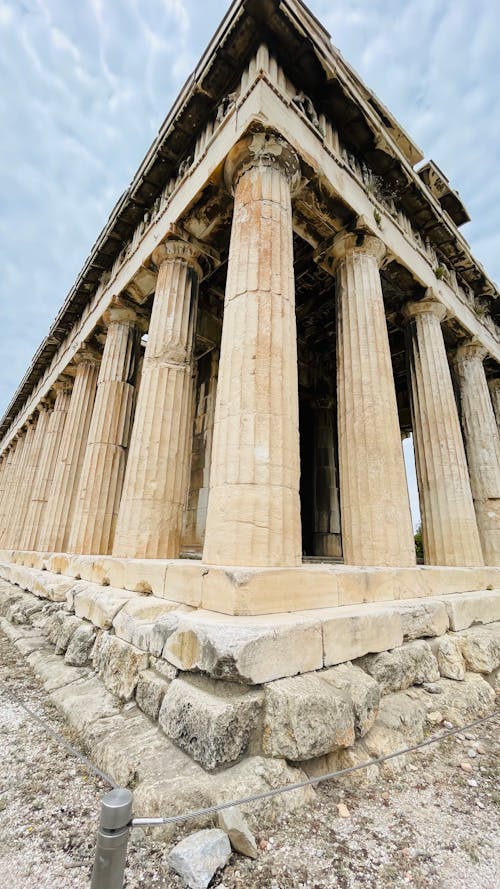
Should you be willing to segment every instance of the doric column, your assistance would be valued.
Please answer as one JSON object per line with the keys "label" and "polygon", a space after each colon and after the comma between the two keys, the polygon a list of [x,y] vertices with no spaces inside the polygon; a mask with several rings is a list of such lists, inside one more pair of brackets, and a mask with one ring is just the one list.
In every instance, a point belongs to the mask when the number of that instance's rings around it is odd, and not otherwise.
{"label": "doric column", "polygon": [[28,534],[27,515],[33,491],[34,483],[39,467],[41,452],[47,432],[50,404],[44,398],[37,408],[38,416],[30,449],[25,463],[23,475],[17,493],[18,506],[16,514],[16,522],[15,535],[19,549],[27,549]]}
{"label": "doric column", "polygon": [[140,558],[175,558],[179,556],[182,515],[186,494],[189,455],[188,438],[191,433],[191,418],[194,332],[196,319],[198,282],[201,272],[197,263],[198,251],[191,243],[178,240],[168,240],[154,250],[153,259],[159,271],[145,354],[113,551],[113,555]]}
{"label": "doric column", "polygon": [[333,250],[336,272],[337,314],[337,382],[339,461],[342,520],[342,543],[345,563],[353,565],[392,566],[410,566],[416,563],[415,549],[390,350],[379,268],[386,249],[379,238],[360,232],[339,234],[335,240]]}
{"label": "doric column", "polygon": [[319,401],[313,405],[314,428],[314,545],[313,552],[315,556],[342,557],[340,503],[335,448],[333,405]]}
{"label": "doric column", "polygon": [[487,353],[480,343],[474,340],[468,340],[457,347],[454,364],[460,393],[460,411],[473,499],[484,559],[487,565],[500,565],[500,440],[489,389],[486,379],[483,361]]}
{"label": "doric column", "polygon": [[134,403],[134,384],[140,340],[139,320],[135,309],[117,300],[105,313],[104,320],[107,325],[107,334],[100,368],[95,401],[82,471],[69,545],[70,552],[94,554],[107,554],[111,552],[122,490]]}
{"label": "doric column", "polygon": [[25,524],[25,533],[23,547],[29,551],[39,549],[38,543],[43,528],[45,513],[51,490],[66,417],[70,402],[72,383],[72,379],[63,379],[56,382],[53,387],[56,394],[55,402],[53,408],[49,413],[47,428],[40,455],[38,469],[35,475],[31,501],[28,507]]}
{"label": "doric column", "polygon": [[498,429],[500,430],[500,377],[489,379],[488,383],[490,395]]}
{"label": "doric column", "polygon": [[3,540],[8,518],[8,508],[7,508],[15,466],[16,458],[16,450],[19,439],[15,439],[9,446],[7,450],[4,454],[4,463],[5,465],[2,478],[2,491],[0,495],[0,544],[3,545]]}
{"label": "doric column", "polygon": [[76,371],[74,383],[58,456],[51,492],[46,511],[44,529],[40,537],[39,549],[48,552],[67,551],[68,547],[70,530],[77,494],[95,396],[98,371],[98,357],[95,351],[85,346],[75,355]]}
{"label": "doric column", "polygon": [[300,467],[298,421],[298,386],[291,190],[300,178],[298,157],[281,137],[259,133],[241,140],[226,160],[226,182],[234,191],[234,209],[227,279],[215,416],[208,511],[203,561],[211,564],[253,566],[296,566],[301,564],[301,535],[299,489]]}
{"label": "doric column", "polygon": [[26,476],[36,429],[37,421],[37,417],[33,415],[27,420],[22,452],[16,466],[16,472],[11,489],[11,497],[8,509],[8,525],[7,523],[4,539],[4,544],[12,549],[20,549],[20,522],[22,518],[22,511],[24,484]]}
{"label": "doric column", "polygon": [[422,523],[425,564],[452,566],[471,566],[484,564],[472,498],[468,469],[441,325],[446,313],[444,306],[432,297],[406,306],[405,313],[408,320],[407,328],[414,441]]}

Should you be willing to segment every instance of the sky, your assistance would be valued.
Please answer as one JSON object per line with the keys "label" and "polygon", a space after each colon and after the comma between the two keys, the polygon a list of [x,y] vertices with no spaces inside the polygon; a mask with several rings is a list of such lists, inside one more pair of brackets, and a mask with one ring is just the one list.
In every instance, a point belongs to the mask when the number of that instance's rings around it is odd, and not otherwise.
{"label": "sky", "polygon": [[[115,204],[128,185],[182,85],[205,48],[229,4],[228,0],[63,0],[0,0],[0,416],[4,411]],[[497,170],[500,139],[500,92],[498,88],[498,53],[500,26],[497,0],[310,0],[309,6],[332,34],[333,43],[407,130],[426,155],[433,158],[460,192],[473,220],[461,230],[492,278],[500,281],[499,219],[500,181]]]}

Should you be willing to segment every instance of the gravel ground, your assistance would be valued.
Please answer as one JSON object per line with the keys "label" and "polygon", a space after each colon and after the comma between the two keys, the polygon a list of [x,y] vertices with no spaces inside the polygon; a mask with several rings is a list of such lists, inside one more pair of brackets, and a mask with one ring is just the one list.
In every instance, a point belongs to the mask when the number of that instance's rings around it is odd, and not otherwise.
{"label": "gravel ground", "polygon": [[[418,887],[436,889],[496,889],[500,886],[498,756],[499,717],[482,726],[412,756],[402,770],[385,775],[374,788],[342,788],[334,782],[321,786],[316,803],[296,815],[272,822],[256,821],[259,858],[255,861],[233,855],[227,868],[212,881],[222,889],[353,889],[357,887]],[[14,889],[84,889],[89,883],[100,797],[109,787],[83,764],[64,750],[23,710],[11,695],[15,695],[71,742],[77,743],[23,658],[0,631],[0,885]],[[134,829],[131,839],[125,885],[129,889],[182,889],[181,880],[169,871],[166,859],[170,848],[139,829]]]}

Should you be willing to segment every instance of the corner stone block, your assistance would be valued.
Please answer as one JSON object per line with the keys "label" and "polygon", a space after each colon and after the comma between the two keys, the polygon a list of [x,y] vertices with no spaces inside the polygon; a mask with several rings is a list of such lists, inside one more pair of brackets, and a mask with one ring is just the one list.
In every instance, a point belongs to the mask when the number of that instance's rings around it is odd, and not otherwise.
{"label": "corner stone block", "polygon": [[276,757],[284,757],[293,761],[305,760],[324,755],[339,747],[350,747],[355,740],[353,707],[344,694],[338,692],[333,685],[323,680],[317,673],[278,680],[267,685],[264,712],[262,746],[264,754]]}
{"label": "corner stone block", "polygon": [[476,623],[485,624],[500,620],[500,590],[474,592],[447,596],[445,601],[449,616],[451,629],[455,631],[466,629]]}
{"label": "corner stone block", "polygon": [[283,677],[319,669],[323,666],[322,631],[320,622],[310,618],[297,619],[292,615],[274,615],[273,619],[245,618],[233,619],[213,613],[195,612],[191,615],[181,617],[177,629],[166,641],[163,656],[175,666],[184,671],[201,671],[212,677],[251,684],[259,684]]}
{"label": "corner stone block", "polygon": [[231,684],[206,680],[197,676],[191,680],[175,679],[171,684],[164,698],[159,715],[159,723],[165,734],[206,769],[211,770],[236,760],[245,752],[251,737],[257,727],[258,718],[262,703],[262,693],[253,691],[242,692],[241,687]]}
{"label": "corner stone block", "polygon": [[359,608],[348,606],[339,607],[336,612],[324,613],[323,631],[324,661],[326,667],[354,660],[369,653],[382,652],[403,645],[403,628],[400,614],[389,607],[366,605],[361,614]]}
{"label": "corner stone block", "polygon": [[140,672],[147,669],[149,664],[148,655],[116,637],[103,632],[96,640],[93,655],[93,662],[94,668],[108,690],[123,701],[128,701],[132,699],[138,680]]}
{"label": "corner stone block", "polygon": [[168,562],[163,592],[157,595],[163,595],[166,599],[198,608],[202,606],[202,587],[204,576],[209,570],[199,563],[194,564],[184,560]]}
{"label": "corner stone block", "polygon": [[428,643],[422,640],[418,640],[389,651],[363,657],[356,664],[368,672],[379,684],[382,694],[403,690],[413,685],[417,685],[438,680],[440,675],[437,662]]}

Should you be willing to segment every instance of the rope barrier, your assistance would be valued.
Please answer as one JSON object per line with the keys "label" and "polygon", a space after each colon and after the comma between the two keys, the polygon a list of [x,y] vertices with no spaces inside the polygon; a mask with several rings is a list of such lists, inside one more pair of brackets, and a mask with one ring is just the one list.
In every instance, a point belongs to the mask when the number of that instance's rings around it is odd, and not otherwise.
{"label": "rope barrier", "polygon": [[236,801],[219,804],[205,808],[192,811],[184,814],[167,817],[147,818],[133,818],[130,823],[131,826],[156,826],[179,823],[203,816],[213,814],[226,809],[274,797],[283,794],[319,784],[366,768],[373,765],[381,764],[406,754],[413,752],[444,740],[449,737],[467,731],[500,715],[500,710],[495,710],[492,714],[475,721],[468,725],[450,730],[440,735],[435,736],[420,743],[366,762],[352,766],[306,780],[242,798]]}

